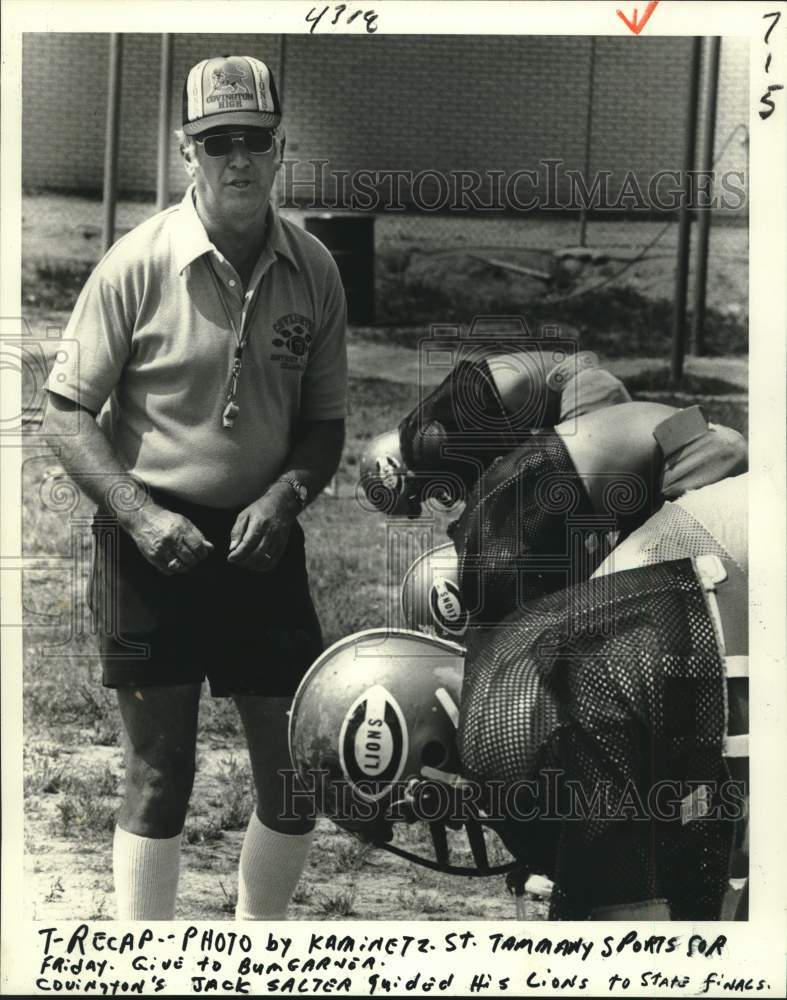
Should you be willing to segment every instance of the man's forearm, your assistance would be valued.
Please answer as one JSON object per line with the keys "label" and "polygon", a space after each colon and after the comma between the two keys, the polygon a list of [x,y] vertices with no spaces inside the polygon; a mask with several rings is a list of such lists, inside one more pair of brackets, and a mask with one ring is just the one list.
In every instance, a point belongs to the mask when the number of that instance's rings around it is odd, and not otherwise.
{"label": "man's forearm", "polygon": [[[263,572],[274,569],[286,546],[291,526],[302,510],[303,501],[298,495],[294,483],[277,480],[262,495],[239,514],[231,533],[228,562]],[[314,500],[336,471],[344,442],[344,421],[316,421],[299,426],[296,442],[282,466],[281,474],[292,476],[307,489],[306,504]]]}
{"label": "man's forearm", "polygon": [[98,505],[110,509],[121,526],[131,537],[144,558],[165,575],[189,572],[213,550],[213,544],[184,516],[164,509],[151,500],[143,483],[126,470],[96,422],[94,414],[70,400],[50,393],[44,428],[48,443],[57,453],[66,471],[88,497]]}
{"label": "man's forearm", "polygon": [[[70,400],[50,392],[44,424],[44,431],[47,441],[56,453],[65,470],[87,496],[99,506],[113,506],[121,522],[131,516],[144,503],[146,496],[144,486],[132,476],[119,460],[106,436],[97,424],[93,413]],[[116,491],[121,485],[123,489],[122,502],[112,503],[113,494],[120,499]],[[78,433],[74,431],[78,424]]]}
{"label": "man's forearm", "polygon": [[314,421],[301,426],[296,436],[296,442],[283,465],[282,474],[291,474],[306,486],[308,493],[308,502],[312,501],[330,481],[338,467],[344,443],[344,420]]}

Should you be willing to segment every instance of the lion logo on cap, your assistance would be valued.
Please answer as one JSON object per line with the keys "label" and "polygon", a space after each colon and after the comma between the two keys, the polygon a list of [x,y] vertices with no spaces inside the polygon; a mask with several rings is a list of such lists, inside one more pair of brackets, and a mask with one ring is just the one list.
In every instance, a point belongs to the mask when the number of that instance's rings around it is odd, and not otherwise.
{"label": "lion logo on cap", "polygon": [[214,68],[211,73],[212,87],[208,99],[224,95],[235,95],[252,99],[253,95],[248,86],[248,80],[249,72],[245,65],[229,61],[221,66]]}

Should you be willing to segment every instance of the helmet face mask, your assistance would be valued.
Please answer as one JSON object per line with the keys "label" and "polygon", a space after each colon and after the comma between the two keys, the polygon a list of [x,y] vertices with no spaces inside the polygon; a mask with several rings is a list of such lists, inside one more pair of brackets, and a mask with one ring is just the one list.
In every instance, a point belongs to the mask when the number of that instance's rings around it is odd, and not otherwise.
{"label": "helmet face mask", "polygon": [[401,456],[398,429],[374,437],[362,452],[360,470],[360,485],[367,501],[376,510],[389,515],[405,515],[416,518],[421,513],[421,505],[417,493],[414,476],[407,469]]}
{"label": "helmet face mask", "polygon": [[423,505],[435,504],[439,510],[449,509],[464,497],[464,489],[459,479],[440,470],[439,463],[435,472],[423,471],[414,471],[408,467],[402,455],[398,430],[394,429],[372,439],[363,451],[360,464],[360,486],[366,501],[375,510],[390,516],[420,517]]}

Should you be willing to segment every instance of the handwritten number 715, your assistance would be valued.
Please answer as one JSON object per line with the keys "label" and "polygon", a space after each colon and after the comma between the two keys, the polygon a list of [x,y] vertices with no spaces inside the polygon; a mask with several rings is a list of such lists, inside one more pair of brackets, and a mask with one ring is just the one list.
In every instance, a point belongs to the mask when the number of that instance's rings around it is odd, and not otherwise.
{"label": "handwritten number 715", "polygon": [[[365,22],[367,33],[374,33],[377,29],[375,22],[378,16],[375,11],[370,9],[365,11],[358,9],[347,18],[347,24],[352,23],[357,17],[362,16]],[[311,24],[310,33],[314,33],[321,20],[329,10],[329,5],[320,9],[313,7],[304,19]],[[333,7],[336,13],[330,23],[334,27],[347,9],[347,4],[338,4]]]}

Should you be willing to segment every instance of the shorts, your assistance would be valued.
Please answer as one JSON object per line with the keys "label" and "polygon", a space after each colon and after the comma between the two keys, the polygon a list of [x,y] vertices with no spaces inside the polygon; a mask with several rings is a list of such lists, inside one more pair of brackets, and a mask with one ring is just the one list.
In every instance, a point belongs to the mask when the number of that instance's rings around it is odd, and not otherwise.
{"label": "shorts", "polygon": [[262,573],[231,565],[226,561],[231,530],[240,509],[219,509],[200,506],[158,491],[150,491],[155,502],[190,519],[214,545],[214,551],[188,573],[166,576],[150,564],[111,514],[99,509],[93,519],[94,553],[88,600],[98,634],[103,670],[103,685],[110,688],[199,684],[207,677],[213,697],[250,694],[272,697],[292,696],[306,671],[323,650],[321,630],[309,591],[302,526],[295,520],[283,555],[274,570]]}

